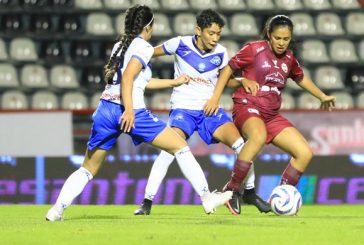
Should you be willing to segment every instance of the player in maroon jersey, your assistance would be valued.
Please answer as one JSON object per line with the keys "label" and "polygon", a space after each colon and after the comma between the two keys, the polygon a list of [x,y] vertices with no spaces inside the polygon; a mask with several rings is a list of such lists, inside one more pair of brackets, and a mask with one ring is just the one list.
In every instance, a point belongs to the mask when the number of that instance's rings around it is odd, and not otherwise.
{"label": "player in maroon jersey", "polygon": [[289,17],[282,15],[276,15],[267,21],[263,34],[264,40],[249,42],[230,60],[228,65],[221,71],[213,96],[205,105],[204,112],[209,115],[217,111],[219,99],[227,82],[234,72],[240,71],[244,79],[240,80],[242,85],[233,93],[234,106],[233,111],[234,122],[247,141],[242,150],[245,159],[234,166],[231,177],[223,189],[237,192],[253,160],[262,149],[265,143],[272,143],[283,151],[289,153],[292,157],[281,178],[281,184],[290,184],[295,186],[311,160],[313,154],[307,142],[299,131],[285,118],[279,112],[281,104],[281,94],[286,85],[288,78],[292,78],[299,86],[321,101],[321,108],[332,110],[335,105],[335,97],[326,95],[315,85],[309,77],[304,75],[302,70],[291,49],[293,34],[293,24]]}

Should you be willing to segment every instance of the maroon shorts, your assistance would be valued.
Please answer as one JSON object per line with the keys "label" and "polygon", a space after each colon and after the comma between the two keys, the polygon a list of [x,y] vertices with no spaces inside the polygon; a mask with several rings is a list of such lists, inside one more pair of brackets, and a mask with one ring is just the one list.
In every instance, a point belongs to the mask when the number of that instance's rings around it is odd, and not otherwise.
{"label": "maroon shorts", "polygon": [[267,136],[266,143],[267,144],[271,143],[274,138],[284,129],[288,127],[293,127],[292,123],[291,123],[284,117],[278,113],[267,113],[261,112],[258,108],[253,105],[247,105],[236,103],[234,103],[233,110],[233,120],[235,124],[238,128],[240,130],[243,126],[247,119],[253,117],[257,117],[263,120],[265,124],[267,132]]}

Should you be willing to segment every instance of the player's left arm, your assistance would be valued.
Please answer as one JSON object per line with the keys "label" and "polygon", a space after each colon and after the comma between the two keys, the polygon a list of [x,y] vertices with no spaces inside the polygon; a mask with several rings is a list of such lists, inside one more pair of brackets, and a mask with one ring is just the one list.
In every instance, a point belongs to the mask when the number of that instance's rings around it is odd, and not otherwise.
{"label": "player's left arm", "polygon": [[327,95],[319,88],[315,85],[313,81],[308,76],[304,75],[301,81],[299,82],[298,83],[299,86],[321,101],[321,108],[325,109],[329,109],[331,112],[331,109],[335,107],[335,103],[336,97]]}
{"label": "player's left arm", "polygon": [[159,89],[176,87],[189,82],[190,78],[189,76],[185,74],[181,74],[180,76],[174,79],[163,79],[151,78],[151,79],[146,86],[146,89],[152,90],[155,89]]}

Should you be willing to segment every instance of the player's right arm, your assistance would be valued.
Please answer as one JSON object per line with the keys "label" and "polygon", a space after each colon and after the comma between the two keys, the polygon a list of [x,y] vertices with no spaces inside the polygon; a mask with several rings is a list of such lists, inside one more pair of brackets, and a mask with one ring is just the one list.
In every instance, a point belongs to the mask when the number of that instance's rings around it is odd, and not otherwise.
{"label": "player's right arm", "polygon": [[181,37],[175,37],[166,41],[162,44],[158,46],[154,47],[154,52],[153,57],[155,57],[167,55],[173,55],[177,49],[180,43]]}

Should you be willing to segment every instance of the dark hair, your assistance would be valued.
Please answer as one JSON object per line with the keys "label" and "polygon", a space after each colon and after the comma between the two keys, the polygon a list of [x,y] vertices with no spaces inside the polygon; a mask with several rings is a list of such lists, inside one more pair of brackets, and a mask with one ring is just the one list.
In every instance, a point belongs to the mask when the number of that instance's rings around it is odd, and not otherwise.
{"label": "dark hair", "polygon": [[220,15],[219,13],[211,9],[208,9],[204,10],[199,13],[196,18],[197,24],[197,26],[201,28],[202,30],[209,27],[214,23],[215,23],[221,28],[225,25],[225,21],[224,20]]}
{"label": "dark hair", "polygon": [[[116,51],[112,55],[104,67],[104,78],[107,83],[112,83],[112,79],[120,63],[122,63],[124,58],[125,53],[133,39],[142,32],[145,27],[153,25],[154,20],[154,16],[152,11],[149,7],[145,5],[141,5],[137,4],[127,9],[125,18],[125,22],[124,32],[119,36],[118,40],[120,43]],[[121,54],[119,57],[118,55],[121,49]]]}
{"label": "dark hair", "polygon": [[275,29],[279,27],[286,26],[288,27],[292,34],[292,38],[291,40],[288,48],[296,55],[297,55],[297,48],[295,40],[293,38],[293,33],[294,25],[292,21],[288,16],[284,15],[277,15],[268,19],[266,23],[262,32],[262,38],[266,40],[270,40],[268,34],[271,34]]}

